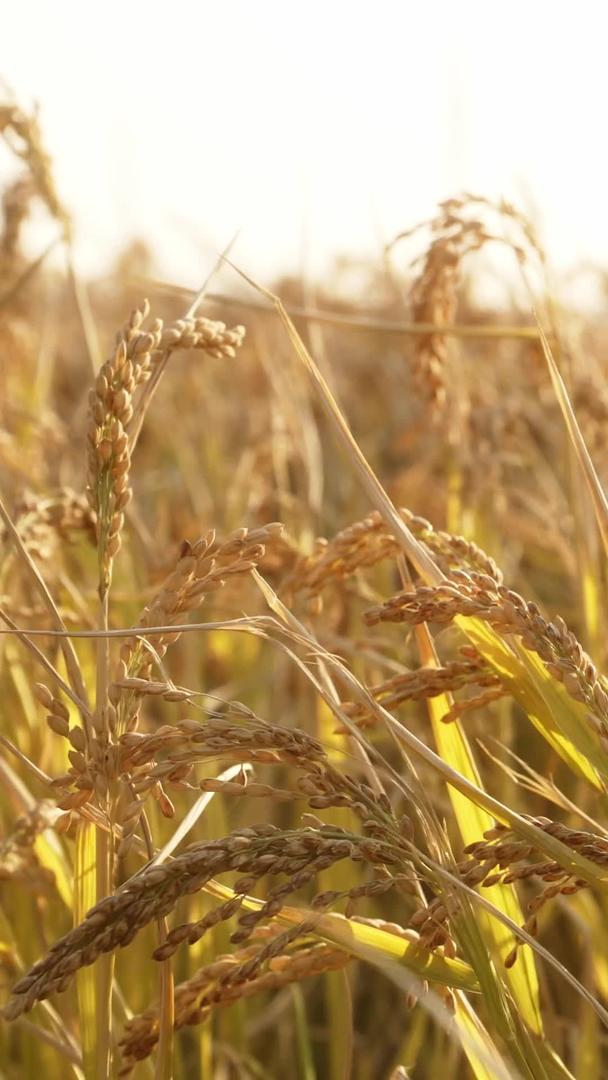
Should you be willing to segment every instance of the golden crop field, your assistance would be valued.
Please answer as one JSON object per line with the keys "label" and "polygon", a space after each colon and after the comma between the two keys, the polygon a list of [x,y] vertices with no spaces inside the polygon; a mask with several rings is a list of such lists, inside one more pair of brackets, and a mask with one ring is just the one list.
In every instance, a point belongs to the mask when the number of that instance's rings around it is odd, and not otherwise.
{"label": "golden crop field", "polygon": [[[533,227],[513,206],[466,193],[447,199],[421,226],[407,221],[376,264],[337,264],[333,285],[319,288],[291,277],[263,285],[245,276],[227,251],[198,295],[162,279],[144,242],[128,246],[111,274],[85,281],[74,270],[70,208],[62,202],[38,120],[10,102],[0,107],[0,132],[20,169],[2,194],[0,237],[0,1074],[3,1078],[124,1077],[187,1080],[432,1080],[443,1075],[484,1080],[599,1080],[607,1074],[608,974],[608,699],[605,597],[608,509],[601,482],[608,474],[607,323],[561,305]],[[504,303],[484,307],[474,286],[489,251],[505,265]],[[55,224],[53,248],[32,259],[21,241],[32,208]]]}

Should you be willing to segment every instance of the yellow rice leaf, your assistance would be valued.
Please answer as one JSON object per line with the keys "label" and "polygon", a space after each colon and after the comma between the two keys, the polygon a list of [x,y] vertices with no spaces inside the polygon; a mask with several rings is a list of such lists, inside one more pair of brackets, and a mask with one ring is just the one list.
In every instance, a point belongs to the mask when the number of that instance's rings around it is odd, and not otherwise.
{"label": "yellow rice leaf", "polygon": [[[482,783],[469,743],[459,721],[444,723],[442,718],[448,713],[453,703],[451,695],[446,693],[426,700],[437,749],[440,756],[463,776],[480,788]],[[524,946],[519,953],[517,964],[504,971],[522,1016],[532,1031],[540,1035],[543,1029],[539,1002],[539,985],[533,956],[528,946]],[[480,839],[485,831],[495,825],[492,817],[455,788],[449,786],[448,791],[464,846]],[[515,944],[504,926],[482,911],[481,920],[484,935],[489,937],[503,962]],[[520,926],[525,920],[513,885],[497,885],[492,890],[492,902]],[[417,637],[422,660],[425,664],[436,666],[436,658],[433,644],[426,626],[417,627]]]}
{"label": "yellow rice leaf", "polygon": [[67,907],[71,910],[73,902],[73,895],[71,873],[69,869],[61,843],[56,833],[52,829],[47,829],[37,837],[34,843],[34,849],[41,864],[53,873],[57,890]]}
{"label": "yellow rice leaf", "polygon": [[326,1022],[331,1035],[328,1051],[329,1060],[327,1080],[341,1080],[352,1075],[354,1034],[353,1029],[353,1006],[347,971],[343,970],[326,972],[323,978],[326,1016]]}
{"label": "yellow rice leaf", "polygon": [[476,1080],[495,1080],[499,1077],[516,1076],[509,1069],[504,1059],[500,1054],[486,1029],[466,998],[464,994],[458,993],[456,997],[456,1007],[455,1022],[457,1027],[468,1035],[468,1039],[463,1040],[463,1048]]}
{"label": "yellow rice leaf", "polygon": [[[370,925],[358,923],[336,913],[322,914],[301,908],[283,907],[275,917],[278,922],[290,927],[308,919],[315,920],[314,936],[338,945],[354,956],[365,960],[393,973],[402,965],[409,969],[419,978],[445,986],[466,990],[476,990],[478,986],[475,974],[469,965],[457,959],[448,959],[421,949],[417,943]],[[204,890],[224,901],[233,898],[235,894],[230,887],[213,880],[204,885]],[[257,911],[262,907],[263,901],[247,895],[242,903],[246,910]]]}
{"label": "yellow rice leaf", "polygon": [[[88,911],[96,902],[96,830],[95,826],[80,819],[76,836],[74,891],[74,925],[79,925]],[[86,1076],[94,1076],[96,1029],[96,988],[95,965],[80,968],[76,975],[84,1072]]]}
{"label": "yellow rice leaf", "polygon": [[602,1064],[603,1058],[602,1033],[599,1020],[592,1010],[585,1009],[577,1028],[576,1063],[576,1075],[587,1080],[602,1080],[603,1068]]}
{"label": "yellow rice leaf", "polygon": [[[77,990],[80,1018],[84,1075],[93,1080],[105,1080],[108,1073],[110,1046],[110,1001],[114,956],[110,953],[99,957],[94,964],[81,968],[77,973]],[[109,893],[109,838],[92,824],[81,820],[78,824],[76,836],[76,854],[74,884],[74,915],[75,925],[79,925],[88,911],[104,896]]]}
{"label": "yellow rice leaf", "polygon": [[501,637],[485,621],[457,615],[456,622],[472,643],[505,680],[513,697],[522,705],[532,723],[558,754],[576,773],[590,783],[598,790],[603,791],[608,777],[608,759],[585,718],[586,709],[569,696],[562,685],[551,676],[538,656],[515,641],[510,649]]}

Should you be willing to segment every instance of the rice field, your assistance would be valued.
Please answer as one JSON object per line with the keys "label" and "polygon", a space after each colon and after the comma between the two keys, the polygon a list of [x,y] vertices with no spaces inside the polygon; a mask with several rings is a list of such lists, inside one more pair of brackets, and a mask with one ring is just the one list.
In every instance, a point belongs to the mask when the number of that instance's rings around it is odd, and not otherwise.
{"label": "rice field", "polygon": [[[562,300],[534,227],[511,205],[466,192],[446,200],[428,222],[405,225],[372,266],[337,263],[332,283],[257,282],[227,250],[200,291],[163,280],[144,242],[127,247],[112,272],[85,282],[74,269],[71,214],[60,198],[38,120],[10,103],[0,106],[0,131],[15,160],[15,175],[2,194],[0,246],[0,1074],[4,1077],[260,1080],[430,1080],[443,1074],[482,1080],[601,1080],[608,1068],[608,832],[608,699],[605,596],[608,508],[601,484],[608,469],[605,319],[576,312]],[[26,254],[22,232],[33,210],[54,224],[52,250]],[[482,303],[477,285],[497,270],[502,302]]]}

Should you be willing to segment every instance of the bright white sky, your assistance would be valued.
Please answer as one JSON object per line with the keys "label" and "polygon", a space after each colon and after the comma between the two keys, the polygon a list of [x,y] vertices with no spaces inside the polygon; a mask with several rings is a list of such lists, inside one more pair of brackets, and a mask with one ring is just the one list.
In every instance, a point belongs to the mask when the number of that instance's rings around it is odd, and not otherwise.
{"label": "bright white sky", "polygon": [[606,139],[608,9],[603,2],[544,0],[427,1],[287,0],[103,0],[18,0],[3,17],[1,72],[24,105],[37,99],[62,194],[77,218],[80,267],[101,270],[127,236],[142,235],[158,250],[165,274],[192,285],[203,277],[213,253],[241,226],[236,259],[257,277],[268,280],[277,269],[322,268],[334,252],[377,253],[382,241],[431,212],[436,201],[465,188],[492,196],[505,195],[538,214],[544,241],[558,267],[590,257],[608,265],[608,199]]}

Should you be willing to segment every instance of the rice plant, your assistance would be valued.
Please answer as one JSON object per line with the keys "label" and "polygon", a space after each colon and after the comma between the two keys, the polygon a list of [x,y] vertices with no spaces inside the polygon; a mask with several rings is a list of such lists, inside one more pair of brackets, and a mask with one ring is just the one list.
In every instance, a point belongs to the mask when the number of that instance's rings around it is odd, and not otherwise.
{"label": "rice plant", "polygon": [[[608,463],[601,321],[583,338],[573,315],[558,305],[545,256],[531,225],[510,205],[467,194],[446,201],[432,220],[395,238],[380,267],[367,267],[368,293],[348,303],[321,292],[302,303],[298,283],[283,281],[271,293],[224,259],[216,268],[233,292],[216,292],[213,280],[196,294],[161,281],[145,251],[128,251],[111,277],[83,283],[74,270],[70,216],[59,197],[38,122],[12,104],[0,108],[0,130],[21,167],[4,194],[0,260],[0,519],[0,815],[1,1069],[4,1076],[168,1077],[431,1078],[441,1074],[542,1080],[604,1076],[608,948],[606,936],[608,725],[604,607],[606,503],[600,480]],[[508,253],[522,299],[490,312],[475,302],[471,280],[492,245]],[[36,199],[54,221],[67,273],[23,253],[22,228]]]}

